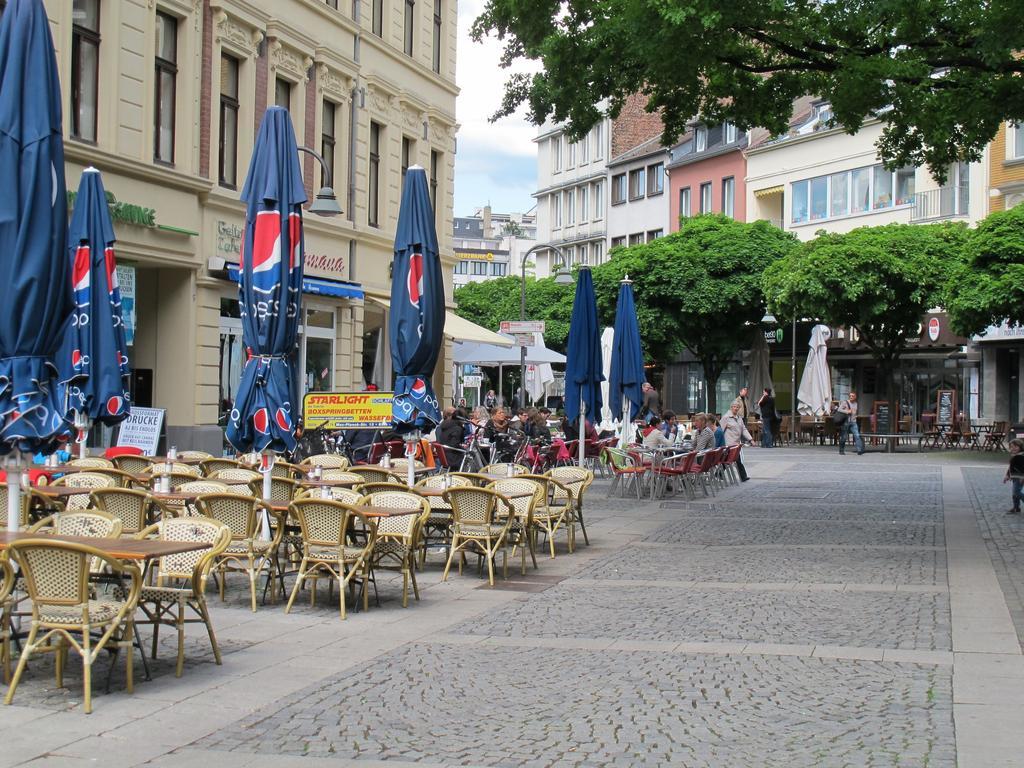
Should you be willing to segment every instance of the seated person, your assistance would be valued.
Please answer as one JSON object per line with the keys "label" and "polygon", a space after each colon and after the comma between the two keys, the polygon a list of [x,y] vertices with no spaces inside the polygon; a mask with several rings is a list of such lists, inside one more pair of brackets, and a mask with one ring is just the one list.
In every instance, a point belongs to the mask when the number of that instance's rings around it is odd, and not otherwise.
{"label": "seated person", "polygon": [[357,462],[364,462],[368,460],[370,451],[370,447],[375,441],[378,431],[374,429],[351,429],[343,431],[343,438],[348,445],[353,459]]}
{"label": "seated person", "polygon": [[704,413],[700,413],[695,416],[694,423],[694,428],[693,449],[699,453],[710,449],[714,447],[715,436],[713,431],[708,425],[708,415]]}
{"label": "seated person", "polygon": [[529,428],[528,435],[531,439],[538,443],[545,444],[551,443],[552,437],[550,430],[547,425],[547,420],[540,412],[534,411],[527,424]]}
{"label": "seated person", "polygon": [[660,429],[671,442],[675,442],[678,434],[678,427],[677,418],[674,412],[670,410],[664,410],[662,413],[662,420],[659,426]]}
{"label": "seated person", "polygon": [[660,417],[652,415],[649,419],[647,428],[643,438],[643,445],[648,448],[667,447],[672,445],[672,443],[659,428],[661,421]]}
{"label": "seated person", "polygon": [[437,441],[447,448],[461,448],[464,440],[464,426],[462,421],[458,420],[456,408],[448,407],[444,411],[444,418],[438,426],[436,432]]}
{"label": "seated person", "polygon": [[492,441],[499,435],[508,435],[510,427],[510,422],[507,414],[503,407],[499,407],[494,410],[493,414],[484,427],[483,437]]}
{"label": "seated person", "polygon": [[709,425],[712,429],[714,434],[714,448],[720,448],[725,446],[725,437],[723,428],[721,427],[720,420],[713,415],[709,415]]}

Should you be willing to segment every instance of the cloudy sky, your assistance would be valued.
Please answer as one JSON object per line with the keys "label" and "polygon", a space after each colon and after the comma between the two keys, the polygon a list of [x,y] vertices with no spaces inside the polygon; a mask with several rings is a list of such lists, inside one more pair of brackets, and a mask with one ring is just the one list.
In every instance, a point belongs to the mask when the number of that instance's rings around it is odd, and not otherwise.
{"label": "cloudy sky", "polygon": [[536,151],[531,139],[537,130],[521,116],[501,119],[498,123],[489,123],[488,118],[498,109],[507,72],[499,68],[500,45],[492,39],[476,44],[469,36],[470,25],[483,8],[484,0],[458,0],[458,38],[457,83],[461,90],[457,103],[457,119],[460,125],[455,166],[455,216],[466,216],[489,202],[496,212],[523,212],[535,205],[531,195],[536,189]]}

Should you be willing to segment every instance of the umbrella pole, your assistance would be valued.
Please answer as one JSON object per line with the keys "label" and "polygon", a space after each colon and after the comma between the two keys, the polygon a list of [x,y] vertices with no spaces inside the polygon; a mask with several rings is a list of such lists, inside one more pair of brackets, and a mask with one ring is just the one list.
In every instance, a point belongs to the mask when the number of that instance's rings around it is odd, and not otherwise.
{"label": "umbrella pole", "polygon": [[22,492],[21,482],[22,478],[22,454],[16,450],[12,454],[7,466],[8,509],[7,514],[7,531],[14,533],[18,532],[21,520]]}
{"label": "umbrella pole", "polygon": [[74,420],[74,425],[77,431],[77,441],[79,458],[83,459],[87,457],[87,440],[91,425],[89,417],[79,414],[76,410]]}
{"label": "umbrella pole", "polygon": [[623,397],[622,418],[622,424],[620,432],[619,445],[619,449],[625,449],[629,443],[629,430],[632,426],[629,418],[630,406],[628,398]]}
{"label": "umbrella pole", "polygon": [[[275,455],[273,451],[266,451],[262,452],[261,467],[263,474],[262,494],[264,502],[268,504],[272,501],[272,470],[275,459]],[[261,539],[268,542],[272,537],[270,532],[269,517],[265,507],[262,511]]]}
{"label": "umbrella pole", "polygon": [[420,438],[420,431],[414,431],[408,434],[406,444],[407,484],[409,488],[413,488],[415,484],[415,467],[414,467],[416,448]]}
{"label": "umbrella pole", "polygon": [[582,468],[585,464],[585,424],[586,406],[581,393],[580,401],[579,420],[578,460],[578,466]]}

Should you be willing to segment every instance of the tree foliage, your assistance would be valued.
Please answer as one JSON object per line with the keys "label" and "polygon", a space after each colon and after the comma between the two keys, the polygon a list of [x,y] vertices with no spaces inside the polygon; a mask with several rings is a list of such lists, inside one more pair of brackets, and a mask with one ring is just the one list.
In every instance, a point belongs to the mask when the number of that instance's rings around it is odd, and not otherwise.
{"label": "tree foliage", "polygon": [[1024,119],[1023,59],[1024,35],[1019,3],[1002,0],[846,0],[837,3],[814,0],[737,0],[727,3],[714,0],[490,0],[472,28],[476,40],[492,34],[504,42],[503,65],[528,58],[543,63],[542,73],[509,77],[499,116],[509,115],[525,102],[533,122],[567,122],[570,135],[580,137],[602,117],[597,105],[606,99],[614,116],[629,94],[644,92],[664,119],[666,143],[674,140],[696,114],[712,121],[731,120],[742,129],[759,126],[778,134],[785,130],[794,98],[810,94],[830,100],[838,122],[854,133],[866,118],[877,115],[885,125],[878,150],[891,166],[926,164],[941,181],[949,164],[962,159],[977,160],[1003,120]]}
{"label": "tree foliage", "polygon": [[[470,283],[457,289],[454,294],[458,315],[488,329],[497,331],[501,321],[520,319],[521,277],[508,276],[502,278]],[[565,353],[574,292],[574,285],[559,285],[552,279],[538,280],[527,276],[527,318],[531,320],[542,320],[546,322],[545,343],[549,348]]]}
{"label": "tree foliage", "polygon": [[986,327],[1007,321],[1012,324],[1024,324],[1024,206],[1018,206],[1007,211],[992,213],[973,230],[966,245],[964,262],[952,271],[948,286],[946,305],[953,327],[957,332],[967,335],[983,332]]}

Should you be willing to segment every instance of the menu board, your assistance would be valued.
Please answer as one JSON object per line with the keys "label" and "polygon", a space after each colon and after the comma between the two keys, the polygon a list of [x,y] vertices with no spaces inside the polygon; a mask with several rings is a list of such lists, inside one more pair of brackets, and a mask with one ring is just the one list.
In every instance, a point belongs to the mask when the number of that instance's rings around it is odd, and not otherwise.
{"label": "menu board", "polygon": [[876,400],[873,404],[873,414],[875,421],[875,432],[878,434],[893,434],[893,428],[889,405],[888,401],[880,401]]}
{"label": "menu board", "polygon": [[936,415],[936,423],[942,425],[951,425],[954,421],[957,410],[956,407],[956,390],[950,389],[938,390],[937,396]]}

